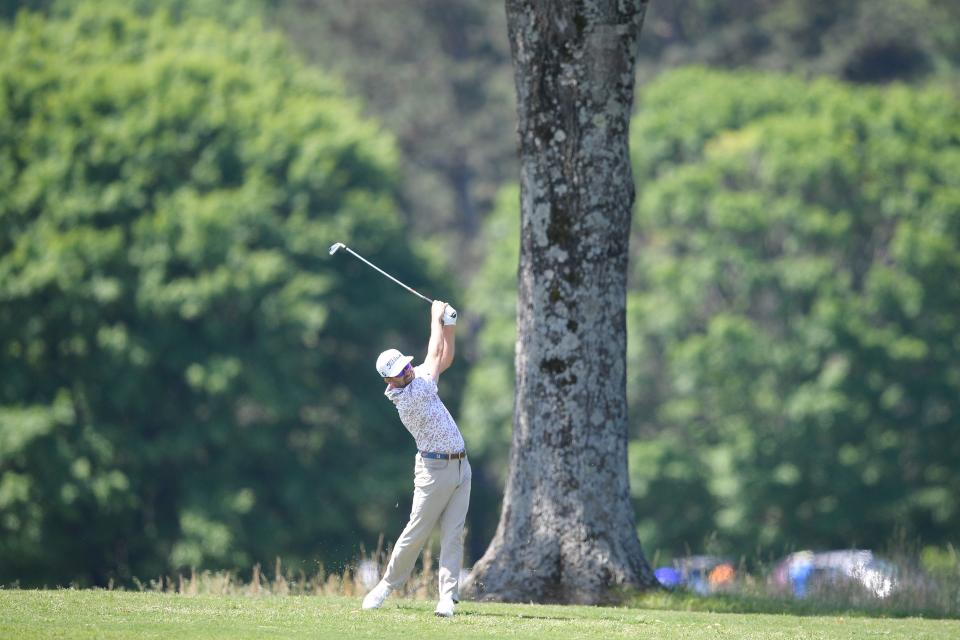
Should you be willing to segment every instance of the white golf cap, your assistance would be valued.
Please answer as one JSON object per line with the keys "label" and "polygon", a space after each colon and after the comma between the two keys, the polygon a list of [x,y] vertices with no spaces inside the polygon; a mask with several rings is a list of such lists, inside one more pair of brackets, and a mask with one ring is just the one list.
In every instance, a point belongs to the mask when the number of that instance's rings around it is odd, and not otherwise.
{"label": "white golf cap", "polygon": [[398,349],[388,349],[380,354],[377,360],[376,368],[381,377],[394,377],[400,374],[406,366],[413,358],[412,356],[404,356]]}

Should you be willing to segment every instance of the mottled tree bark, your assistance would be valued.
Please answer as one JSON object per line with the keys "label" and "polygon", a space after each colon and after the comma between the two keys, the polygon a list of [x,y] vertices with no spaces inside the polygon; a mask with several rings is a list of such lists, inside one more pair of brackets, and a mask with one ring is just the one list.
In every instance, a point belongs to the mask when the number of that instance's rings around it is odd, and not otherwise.
{"label": "mottled tree bark", "polygon": [[517,93],[521,165],[521,237],[514,429],[510,468],[501,517],[495,537],[464,587],[465,594],[487,600],[596,603],[612,600],[622,588],[644,588],[656,584],[636,534],[627,473],[626,337],[625,312],[629,228],[635,195],[628,150],[628,130],[634,91],[635,60],[647,0],[506,0]]}

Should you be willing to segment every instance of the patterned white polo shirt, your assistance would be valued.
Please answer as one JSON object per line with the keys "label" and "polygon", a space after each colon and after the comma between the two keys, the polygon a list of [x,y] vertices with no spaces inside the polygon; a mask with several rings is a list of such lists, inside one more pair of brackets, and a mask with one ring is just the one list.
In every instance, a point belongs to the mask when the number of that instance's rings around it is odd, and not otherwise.
{"label": "patterned white polo shirt", "polygon": [[415,439],[418,450],[441,453],[458,453],[465,450],[465,443],[453,418],[439,397],[436,382],[423,365],[414,368],[416,378],[404,388],[386,388],[385,396],[395,404],[402,422]]}

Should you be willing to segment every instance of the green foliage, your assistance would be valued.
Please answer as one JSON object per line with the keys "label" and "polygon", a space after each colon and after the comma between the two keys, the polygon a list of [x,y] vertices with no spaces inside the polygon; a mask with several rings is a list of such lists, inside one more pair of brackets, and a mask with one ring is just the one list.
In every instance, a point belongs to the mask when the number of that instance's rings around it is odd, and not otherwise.
{"label": "green foliage", "polygon": [[0,19],[8,19],[12,18],[20,11],[27,11],[25,10],[38,11],[47,10],[55,0],[0,0]]}
{"label": "green foliage", "polygon": [[960,582],[960,554],[952,544],[948,544],[945,548],[930,546],[923,548],[920,555],[922,568],[933,576],[952,581]]}
{"label": "green foliage", "polygon": [[[397,156],[393,143],[328,76],[306,70],[279,38],[252,21],[226,28],[218,21],[160,13],[142,17],[118,3],[87,3],[53,19],[22,12],[11,26],[0,25],[0,461],[0,583],[87,583],[158,574],[175,566],[243,567],[284,554],[289,567],[353,557],[361,539],[373,539],[390,524],[410,444],[390,405],[382,401],[372,362],[379,350],[392,344],[408,350],[424,341],[428,315],[422,305],[355,261],[330,260],[325,248],[344,239],[417,288],[425,284],[423,264],[404,242],[393,204]],[[389,301],[390,314],[379,312],[377,301]],[[379,454],[365,453],[377,441]]]}
{"label": "green foliage", "polygon": [[955,94],[942,89],[855,90],[826,80],[808,84],[790,78],[689,69],[666,75],[644,92],[632,139],[641,188],[634,241],[629,389],[638,440],[632,446],[634,487],[647,544],[682,552],[684,542],[696,545],[713,531],[727,548],[881,545],[902,525],[928,543],[949,542],[960,523],[957,422],[960,411],[960,349],[956,312],[960,305],[960,116]]}
{"label": "green foliage", "polygon": [[494,535],[499,516],[504,484],[507,476],[512,438],[515,381],[514,358],[516,339],[517,278],[519,259],[519,188],[515,185],[503,188],[496,198],[496,206],[484,223],[480,243],[487,251],[467,293],[471,308],[470,332],[474,339],[459,425],[469,448],[474,476],[468,525],[471,549],[468,555],[478,559]]}
{"label": "green foliage", "polygon": [[484,0],[421,0],[413,3],[390,0],[309,0],[279,2],[269,13],[307,58],[342,75],[354,93],[364,96],[368,109],[395,134],[405,161],[400,168],[401,211],[415,235],[429,238],[432,244],[446,247],[444,263],[465,282],[476,264],[473,251],[483,251],[474,243],[482,220],[490,210],[500,185],[516,173],[513,83],[503,4]]}
{"label": "green foliage", "polygon": [[955,77],[960,61],[960,39],[954,26],[960,16],[957,3],[949,0],[848,0],[840,3],[828,0],[676,0],[672,2],[650,3],[642,45],[641,67],[663,69],[696,63],[725,68],[748,67],[791,71],[811,75],[827,75],[852,82],[875,83],[918,80],[931,76]]}
{"label": "green foliage", "polygon": [[470,442],[471,452],[501,484],[507,479],[507,456],[511,443],[514,396],[514,355],[516,339],[516,292],[519,257],[519,188],[512,186],[503,189],[497,199],[497,205],[485,223],[481,243],[489,250],[468,293],[468,298],[478,313],[476,348],[477,356],[468,376],[467,385],[471,391],[464,398],[462,418],[464,436]]}
{"label": "green foliage", "polygon": [[[110,5],[132,9],[141,14],[149,14],[160,10],[166,12],[178,21],[187,17],[196,17],[211,18],[233,25],[239,25],[260,13],[266,3],[262,0],[233,0],[226,2],[219,0],[102,0],[98,4],[101,8]],[[19,11],[45,12],[62,17],[67,17],[73,13],[78,3],[77,0],[0,0],[0,18],[14,18]]]}

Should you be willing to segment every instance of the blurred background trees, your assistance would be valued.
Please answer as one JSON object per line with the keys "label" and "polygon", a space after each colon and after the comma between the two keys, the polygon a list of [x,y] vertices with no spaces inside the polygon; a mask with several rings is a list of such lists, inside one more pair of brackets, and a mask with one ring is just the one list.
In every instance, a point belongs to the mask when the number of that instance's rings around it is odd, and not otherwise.
{"label": "blurred background trees", "polygon": [[[648,538],[668,543],[688,534],[691,545],[713,532],[733,550],[751,547],[883,545],[899,525],[924,540],[951,540],[960,520],[957,420],[960,410],[957,310],[960,306],[960,113],[954,92],[940,88],[853,88],[828,80],[806,83],[790,77],[691,69],[666,74],[646,88],[632,132],[636,172],[647,186],[638,207],[634,237],[631,370],[636,434],[632,483]],[[679,486],[692,493],[679,499]]]}
{"label": "blurred background trees", "polygon": [[[280,555],[294,569],[342,563],[400,530],[406,513],[412,443],[380,393],[370,359],[388,345],[420,353],[426,337],[423,305],[352,260],[332,263],[324,251],[334,240],[346,241],[413,286],[450,300],[462,310],[460,357],[443,391],[467,438],[476,472],[468,542],[476,559],[495,528],[512,424],[518,212],[512,74],[502,4],[480,0],[381,2],[165,0],[158,2],[0,1],[0,583],[102,583],[190,567],[245,569]],[[628,341],[632,483],[641,541],[651,553],[704,548],[751,554],[800,546],[882,545],[899,529],[931,545],[958,542],[960,350],[957,327],[960,225],[957,4],[946,0],[858,0],[849,2],[684,0],[652,3],[645,22],[632,148],[639,193],[634,229]]]}
{"label": "blurred background trees", "polygon": [[427,310],[358,264],[332,264],[325,251],[333,238],[348,238],[410,284],[443,294],[436,272],[408,244],[394,206],[398,153],[390,135],[361,115],[338,82],[297,62],[279,37],[252,26],[229,30],[208,19],[143,18],[126,9],[90,4],[60,20],[24,15],[2,32],[0,126],[0,351],[2,358],[0,456],[0,580],[36,583],[77,579],[94,582],[158,574],[170,567],[242,567],[280,554],[310,571],[319,558],[341,561],[356,554],[356,532],[387,529],[399,489],[398,457],[378,458],[368,445],[401,448],[408,436],[394,427],[390,404],[371,401],[380,393],[372,365],[377,349],[393,344],[412,351],[426,339]]}
{"label": "blurred background trees", "polygon": [[678,0],[651,7],[649,36],[642,45],[649,56],[648,72],[654,73],[665,68],[689,64],[704,64],[721,68],[749,67],[779,71],[789,71],[806,77],[828,75],[850,82],[869,83],[918,80],[954,75],[960,56],[960,35],[954,26],[960,16],[960,8],[950,0],[850,0],[840,3],[823,0]]}
{"label": "blurred background trees", "polygon": [[409,237],[448,262],[458,277],[466,281],[477,262],[476,252],[483,250],[473,240],[502,182],[515,179],[517,171],[513,83],[503,4],[486,0],[419,0],[399,3],[392,0],[300,0],[279,3],[269,14],[309,60],[344,77],[354,93],[363,96],[367,109],[395,134],[403,159],[399,171],[398,193]]}

